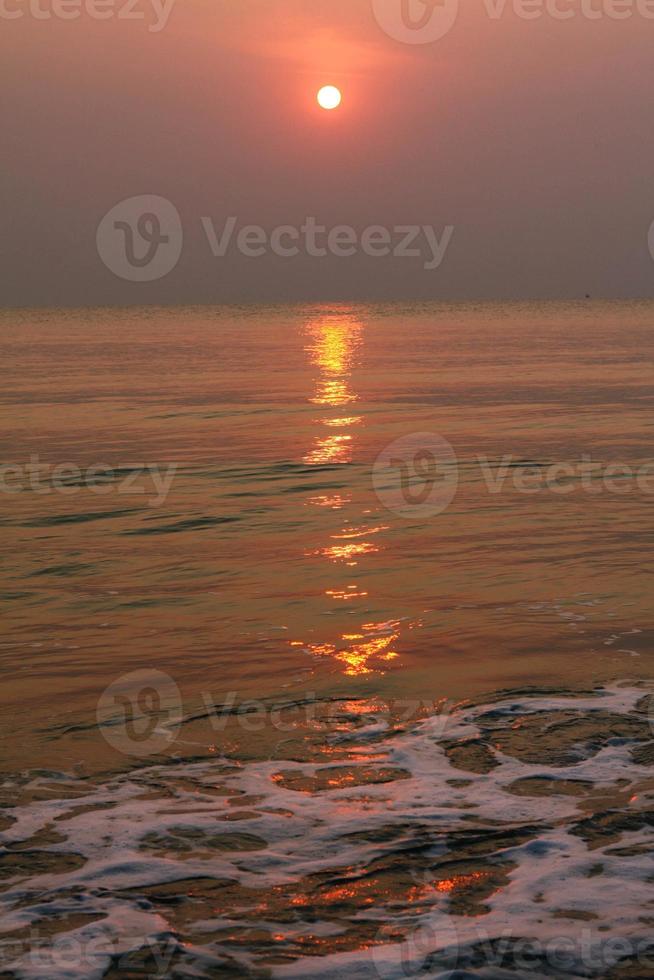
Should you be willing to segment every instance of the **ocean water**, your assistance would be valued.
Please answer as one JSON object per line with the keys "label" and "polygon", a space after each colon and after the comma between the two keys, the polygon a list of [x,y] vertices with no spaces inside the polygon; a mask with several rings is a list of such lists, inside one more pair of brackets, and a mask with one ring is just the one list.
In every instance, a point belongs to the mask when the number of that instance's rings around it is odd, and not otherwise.
{"label": "ocean water", "polygon": [[0,437],[1,605],[0,686],[0,976],[10,977],[506,977],[641,977],[654,975],[652,646],[651,507],[654,496],[654,303],[572,303],[22,311],[0,313],[4,419]]}

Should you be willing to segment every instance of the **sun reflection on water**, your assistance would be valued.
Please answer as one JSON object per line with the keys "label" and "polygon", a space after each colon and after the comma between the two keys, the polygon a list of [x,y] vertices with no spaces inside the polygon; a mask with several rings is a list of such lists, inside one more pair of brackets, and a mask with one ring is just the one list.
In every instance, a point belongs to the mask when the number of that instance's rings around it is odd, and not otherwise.
{"label": "sun reflection on water", "polygon": [[312,451],[304,457],[304,462],[309,465],[322,465],[328,463],[347,463],[352,461],[351,442],[353,436],[341,434],[318,439]]}
{"label": "sun reflection on water", "polygon": [[359,676],[372,673],[374,671],[383,672],[384,666],[398,658],[399,654],[393,647],[400,637],[399,621],[372,623],[364,624],[361,628],[362,632],[341,634],[337,642],[331,643],[308,643],[304,646],[313,656],[328,657],[342,665],[342,669],[347,676]]}
{"label": "sun reflection on water", "polygon": [[[308,401],[323,408],[323,415],[314,421],[321,429],[303,460],[307,466],[353,463],[357,432],[365,423],[365,416],[345,413],[341,407],[358,402],[359,396],[352,384],[353,369],[363,356],[363,323],[350,313],[323,315],[311,320],[305,327],[305,349],[311,364],[319,370],[314,380],[314,392]],[[338,635],[310,642],[297,639],[291,642],[318,658],[328,658],[347,676],[352,677],[384,672],[399,655],[395,648],[400,636],[399,621],[377,623],[364,621],[370,618],[369,592],[354,572],[348,572],[348,580],[332,583],[323,590],[324,601],[329,603],[332,611],[341,607],[356,615],[357,606],[361,606],[358,623]],[[329,544],[305,552],[305,557],[324,560],[331,566],[342,566],[346,569],[357,569],[363,559],[368,559],[382,551],[382,547],[372,539],[390,528],[386,524],[365,524],[366,517],[376,512],[368,507],[359,512],[355,521],[344,520],[342,525],[331,534]],[[336,493],[313,496],[307,501],[311,506],[340,510],[352,504],[352,496]]]}
{"label": "sun reflection on water", "polygon": [[349,379],[354,363],[355,357],[361,347],[363,327],[362,323],[351,314],[323,316],[307,324],[308,343],[305,349],[309,354],[311,363],[318,367],[321,373],[318,394],[311,400],[317,404],[342,404],[341,397],[337,395],[337,401],[321,400],[319,394],[322,386],[337,386],[329,388],[347,394],[347,401],[356,401],[358,397],[349,387]]}
{"label": "sun reflection on water", "polygon": [[309,498],[309,505],[327,508],[334,510],[340,510],[347,504],[351,502],[351,498],[337,493],[331,494],[317,495]]}
{"label": "sun reflection on water", "polygon": [[334,418],[326,418],[321,420],[321,423],[329,427],[345,427],[359,424],[362,420],[362,416],[348,416],[350,417]]}
{"label": "sun reflection on water", "polygon": [[389,525],[380,525],[375,527],[366,527],[344,528],[341,533],[332,535],[332,538],[336,540],[351,540],[375,534],[389,529]]}
{"label": "sun reflection on water", "polygon": [[307,554],[314,556],[323,556],[335,562],[344,562],[350,567],[354,567],[358,565],[358,561],[351,560],[360,556],[377,553],[381,549],[371,542],[360,542],[356,543],[339,545],[332,545]]}
{"label": "sun reflection on water", "polygon": [[[309,355],[311,364],[318,368],[320,373],[315,382],[316,390],[310,402],[327,408],[337,408],[358,401],[358,396],[351,387],[351,375],[361,344],[363,325],[355,318],[347,315],[339,316],[332,315],[320,318],[308,324],[306,329],[308,340],[305,350]],[[353,460],[353,436],[345,432],[331,432],[327,436],[318,437],[312,450],[305,455],[304,462],[308,465],[322,465],[330,463],[346,464]],[[320,419],[319,423],[329,429],[344,430],[360,424],[363,419],[359,416],[328,416]]]}

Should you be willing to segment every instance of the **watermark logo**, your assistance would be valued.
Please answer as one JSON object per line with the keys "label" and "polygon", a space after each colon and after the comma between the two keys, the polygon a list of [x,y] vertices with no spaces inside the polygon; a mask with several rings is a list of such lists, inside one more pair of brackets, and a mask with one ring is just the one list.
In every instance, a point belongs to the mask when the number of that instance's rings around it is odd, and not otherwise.
{"label": "watermark logo", "polygon": [[156,195],[140,195],[121,201],[106,214],[99,225],[96,238],[97,250],[106,267],[120,278],[134,282],[151,282],[165,277],[176,267],[181,255],[183,243],[183,230],[180,216],[174,205],[164,198]]}
{"label": "watermark logo", "polygon": [[40,21],[60,20],[65,21],[73,21],[84,17],[98,21],[112,20],[148,22],[148,32],[159,33],[166,27],[176,0],[0,0],[0,20],[18,20],[28,17]]}
{"label": "watermark logo", "polygon": [[654,220],[650,227],[648,235],[648,242],[650,254],[654,261]]}
{"label": "watermark logo", "polygon": [[[562,22],[581,19],[590,22],[602,20],[623,21],[637,17],[651,21],[654,17],[654,0],[479,0],[479,9],[490,21],[499,22],[512,17],[528,22],[546,19]],[[448,34],[456,22],[459,10],[459,0],[371,0],[375,18],[384,32],[393,39],[405,44],[427,44],[436,42]]]}
{"label": "watermark logo", "polygon": [[113,961],[113,967],[119,976],[122,971],[127,976],[145,976],[142,965],[144,960],[148,961],[148,977],[152,980],[169,976],[173,961],[180,949],[179,942],[171,935],[160,937],[141,934],[129,921],[124,921],[119,936],[107,926],[85,928],[58,935],[49,934],[47,928],[32,927],[0,939],[0,968],[45,977],[105,975],[109,959]]}
{"label": "watermark logo", "polygon": [[[423,923],[399,944],[374,946],[372,952],[373,965],[380,980],[398,980],[403,977],[432,977],[459,976],[531,976],[606,976],[624,964],[626,975],[651,976],[654,945],[650,936],[637,937],[607,936],[593,927],[584,927],[543,940],[514,936],[511,927],[502,926],[494,930],[484,928],[481,923],[467,924],[464,919],[460,931],[455,928],[452,918],[445,913],[437,915],[432,923]],[[381,943],[384,939],[384,929],[376,936]]]}
{"label": "watermark logo", "polygon": [[436,42],[449,33],[456,21],[459,10],[459,0],[373,0],[373,12],[378,23],[384,32],[392,38],[400,42],[410,44],[427,44]]}
{"label": "watermark logo", "polygon": [[411,519],[436,516],[446,510],[455,497],[458,486],[458,470],[456,453],[448,441],[434,433],[413,433],[395,440],[380,453],[373,467],[372,476],[374,490],[381,503],[389,510],[402,517]]}
{"label": "watermark logo", "polygon": [[[411,932],[401,943],[375,945],[372,950],[372,961],[377,975],[383,980],[396,980],[403,977],[426,977],[438,975],[430,969],[432,959],[437,955],[440,962],[438,976],[441,969],[455,970],[458,960],[459,942],[457,932],[449,917],[445,914],[432,924],[427,924]],[[384,929],[377,937],[382,940]]]}
{"label": "watermark logo", "polygon": [[114,748],[126,755],[144,757],[163,751],[174,743],[182,720],[182,700],[178,686],[170,676],[162,671],[145,669],[123,675],[106,688],[98,702],[96,714],[98,725],[105,740]]}
{"label": "watermark logo", "polygon": [[408,258],[422,260],[424,271],[434,271],[441,266],[455,231],[454,225],[446,225],[439,231],[435,226],[410,224],[388,227],[381,225],[370,225],[359,231],[350,225],[327,226],[320,224],[314,216],[308,216],[300,226],[282,225],[269,230],[257,225],[244,225],[237,229],[239,218],[230,215],[222,229],[218,229],[210,217],[202,217],[201,222],[213,257],[224,258],[232,245],[244,256],[257,259],[271,253],[282,258],[293,258],[302,254],[314,258],[324,258],[330,255],[339,258],[349,258],[360,254],[373,258]]}
{"label": "watermark logo", "polygon": [[[479,454],[466,462],[466,467],[473,484],[493,497],[506,492],[524,495],[550,494],[561,497],[582,493],[592,496],[608,495],[654,494],[654,459],[635,460],[630,463],[595,460],[590,454],[583,454],[579,459],[564,462],[528,461],[509,453],[495,460]],[[445,439],[435,433],[414,433],[398,439],[385,448],[375,462],[372,473],[373,486],[378,499],[389,510],[407,519],[435,516],[445,510],[455,498],[459,481],[459,468],[454,449]]]}
{"label": "watermark logo", "polygon": [[0,494],[12,495],[24,492],[31,492],[41,495],[60,494],[66,496],[72,496],[86,491],[98,495],[116,494],[142,496],[149,507],[158,507],[165,503],[171,490],[178,468],[177,464],[130,463],[115,468],[102,463],[83,466],[70,462],[55,464],[40,461],[38,454],[31,454],[29,463],[0,464]]}
{"label": "watermark logo", "polygon": [[[241,224],[237,216],[229,216],[221,222],[203,215],[199,221],[212,257],[221,260],[234,251],[251,260],[273,255],[286,260],[302,256],[319,259],[330,256],[341,259],[358,256],[418,260],[426,272],[438,270],[444,261],[455,231],[454,225],[437,226],[424,224],[370,225],[360,229],[345,224],[333,226],[322,224],[313,216],[308,216],[298,225],[281,225],[267,229],[259,225]],[[180,215],[172,203],[158,196],[144,195],[121,201],[104,216],[97,230],[97,250],[105,266],[122,279],[137,282],[149,282],[163,278],[175,268],[182,253],[183,233]]]}

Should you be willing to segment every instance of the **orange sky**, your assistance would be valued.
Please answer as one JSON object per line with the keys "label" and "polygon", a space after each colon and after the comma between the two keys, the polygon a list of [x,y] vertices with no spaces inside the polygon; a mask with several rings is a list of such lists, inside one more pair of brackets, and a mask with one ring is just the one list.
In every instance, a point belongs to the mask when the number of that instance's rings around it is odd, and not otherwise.
{"label": "orange sky", "polygon": [[[483,0],[464,3],[452,31],[432,44],[407,44],[388,36],[376,20],[369,0],[177,0],[163,29],[152,32],[154,0],[139,0],[143,19],[36,19],[28,10],[38,0],[4,0],[3,9],[25,14],[1,24],[3,166],[0,187],[8,235],[2,243],[2,305],[345,298],[624,295],[649,295],[654,279],[646,234],[654,216],[651,177],[654,142],[648,93],[654,89],[654,20],[520,19],[510,7],[500,19],[490,19]],[[418,263],[365,257],[285,260],[270,255],[257,262],[235,253],[218,262],[211,254],[199,221],[205,215],[219,224],[229,216],[268,228],[314,216],[329,225],[428,223],[457,229],[444,265],[430,274]],[[98,261],[94,237],[100,218],[118,201],[136,194],[160,194],[174,203],[184,221],[184,252],[178,267],[165,280],[147,285],[120,282]],[[315,106],[315,92],[323,84],[338,84],[344,95],[342,109],[328,115]]]}

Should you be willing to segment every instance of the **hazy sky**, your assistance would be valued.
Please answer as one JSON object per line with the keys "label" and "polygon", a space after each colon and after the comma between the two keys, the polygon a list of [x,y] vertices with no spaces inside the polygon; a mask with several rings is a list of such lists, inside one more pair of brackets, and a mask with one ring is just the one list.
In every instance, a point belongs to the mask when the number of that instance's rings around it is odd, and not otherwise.
{"label": "hazy sky", "polygon": [[[61,0],[0,0],[0,61],[4,78],[0,98],[2,235],[0,306],[373,298],[646,296],[654,294],[654,266],[647,235],[654,218],[654,22],[634,0],[629,19],[614,19],[610,0],[557,0],[570,19],[521,17],[509,0],[501,16],[489,15],[501,0],[465,0],[448,34],[426,44],[400,20],[402,2],[416,19],[448,15],[439,5],[432,11],[416,0],[175,0],[167,22],[158,0],[130,0],[132,20],[127,0],[94,0],[103,7],[75,10],[76,0],[63,0],[63,11],[79,18],[46,17]],[[105,265],[95,243],[99,222],[120,200],[152,194],[170,201],[179,214],[184,236],[178,263],[166,275],[146,283],[122,278]],[[438,268],[424,268],[433,255],[421,231],[418,257],[362,255],[360,237],[354,255],[309,256],[303,243],[297,256],[241,254],[235,240],[242,225],[301,227],[310,215],[327,228],[347,224],[360,236],[369,225],[383,226],[397,245],[395,226],[427,225],[439,240],[446,225],[454,228]],[[229,216],[237,219],[225,256],[213,256],[203,218],[209,219],[218,239]],[[322,84],[336,84],[344,94],[341,108],[330,114],[316,107],[315,92]],[[118,244],[127,242],[128,231],[110,219]]]}

